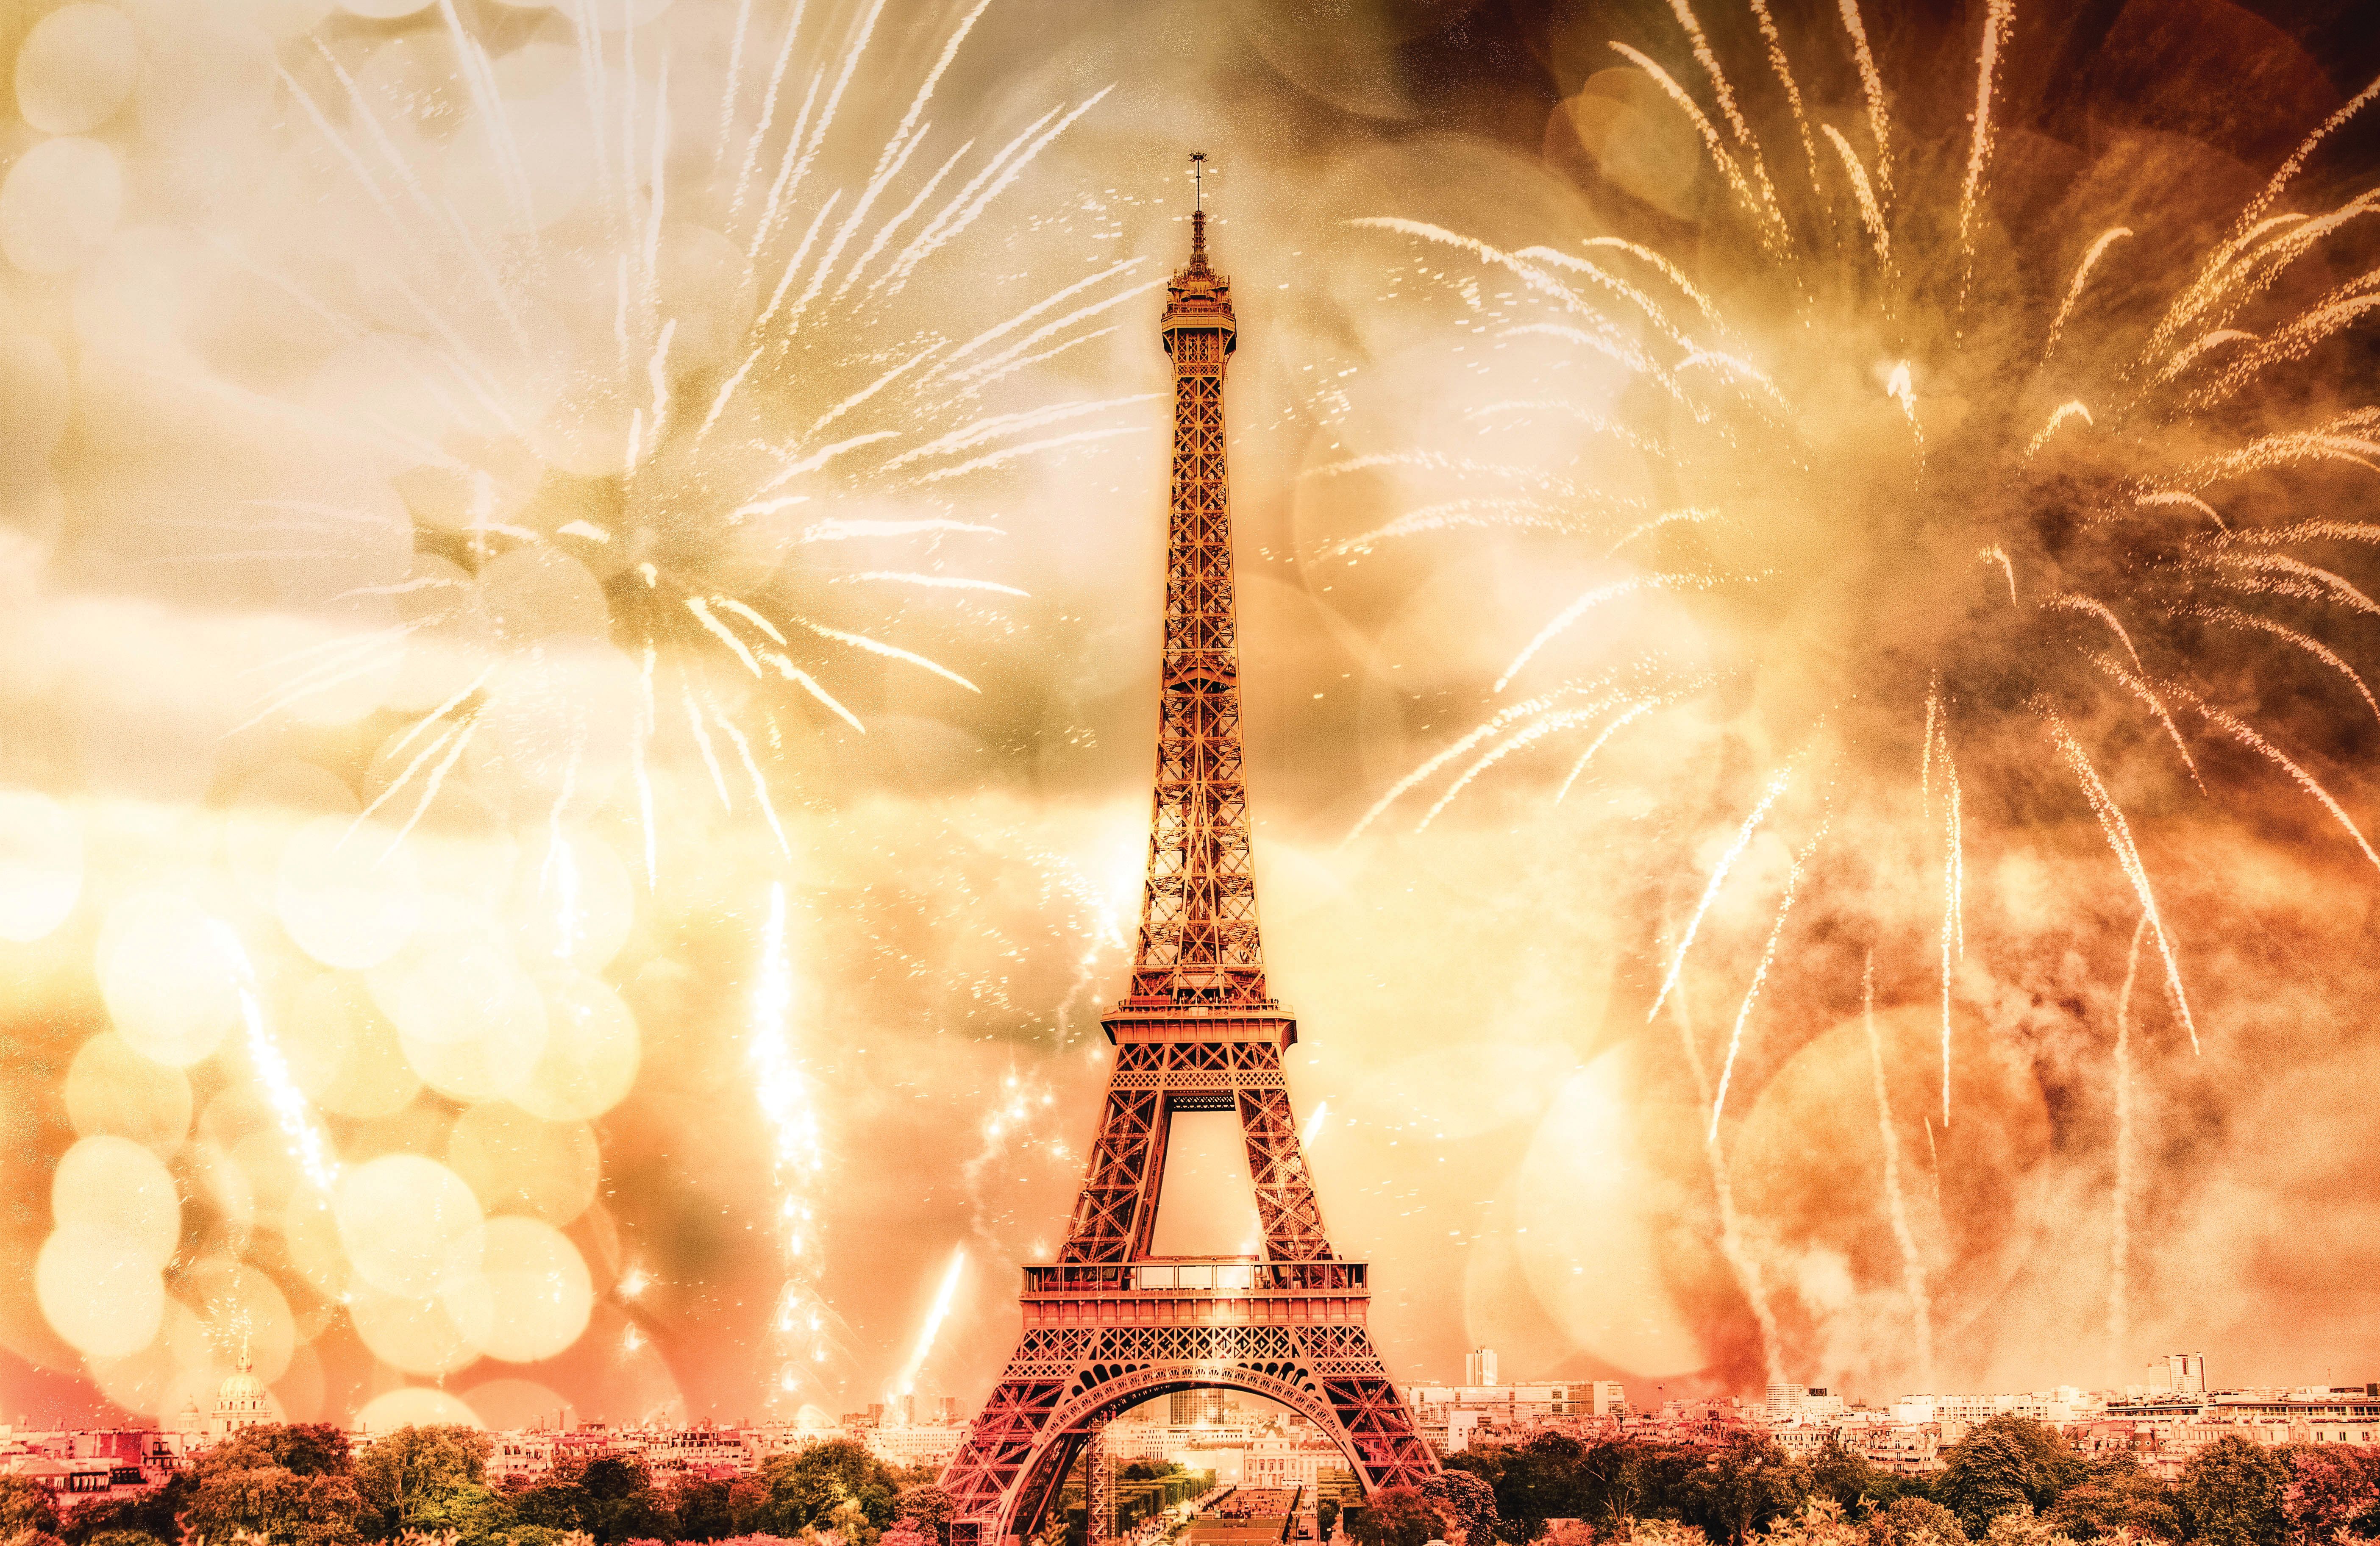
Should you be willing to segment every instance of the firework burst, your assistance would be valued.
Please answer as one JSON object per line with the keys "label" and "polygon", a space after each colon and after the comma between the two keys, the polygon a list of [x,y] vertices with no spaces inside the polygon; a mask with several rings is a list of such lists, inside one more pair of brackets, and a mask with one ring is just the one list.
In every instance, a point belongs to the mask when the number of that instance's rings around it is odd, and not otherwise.
{"label": "firework burst", "polygon": [[[2020,834],[2065,856],[2074,915],[2133,927],[2142,988],[2155,983],[2184,1056],[2202,1046],[2187,938],[2150,823],[2286,788],[2301,799],[2312,851],[2379,866],[2342,774],[2369,738],[2374,699],[2353,663],[2376,607],[2353,572],[2380,530],[2364,517],[2380,431],[2349,335],[2380,302],[2366,226],[2380,190],[2339,187],[2323,154],[2380,87],[2351,99],[2220,213],[2199,182],[2176,212],[2139,189],[2016,187],[2008,203],[2067,218],[2012,217],[1997,200],[2015,7],[1996,0],[1973,37],[1957,133],[1930,136],[1900,123],[1854,0],[1813,36],[1788,37],[1753,0],[1742,66],[1682,0],[1668,39],[1613,43],[1607,103],[1638,129],[1672,114],[1700,162],[1665,212],[1613,201],[1626,234],[1504,246],[1414,219],[1358,222],[1408,245],[1421,296],[1495,352],[1476,370],[1504,396],[1449,419],[1459,439],[1342,459],[1312,477],[1395,480],[1404,513],[1334,546],[1349,559],[1451,531],[1501,529],[1571,549],[1585,586],[1518,648],[1492,690],[1504,705],[1384,794],[1365,822],[1409,810],[1425,826],[1485,773],[1572,747],[1545,774],[1562,798],[1582,780],[1672,779],[1687,850],[1670,853],[1647,945],[1646,1021],[1680,994],[1726,995],[1731,1014],[1718,1049],[1688,1046],[1723,1199],[1726,1134],[1777,974],[1849,968],[1810,1001],[1828,1019],[1861,1003],[1859,949],[1872,953],[1868,997],[1926,1004],[1934,1029],[1925,1107],[1894,1118],[1872,1011],[1855,1060],[1873,1079],[1898,1267],[1929,1365],[1928,1288],[1904,1179],[1960,1115],[1959,1053],[1993,967],[1970,963],[1969,870],[1977,843]],[[2140,1011],[2121,966],[2123,1010],[2107,1017],[2129,1081],[2140,1056]],[[2118,1162],[2116,1296],[2124,1289],[2126,1158]],[[1739,1263],[1774,1369],[1779,1333]],[[1894,1126],[1923,1117],[1926,1147],[1912,1152]],[[1674,244],[1681,211],[1702,228],[1691,250]]]}
{"label": "firework burst", "polygon": [[[1034,391],[1037,369],[1105,335],[1113,308],[1149,287],[1134,261],[1097,263],[1018,292],[957,277],[981,266],[981,230],[1039,154],[1096,105],[1104,91],[973,135],[937,121],[952,68],[990,3],[947,10],[929,28],[881,5],[771,6],[747,4],[627,29],[566,6],[525,38],[474,30],[456,10],[370,54],[319,36],[283,66],[283,86],[317,196],[352,206],[356,223],[290,223],[260,252],[226,240],[236,261],[347,342],[315,382],[304,422],[386,469],[407,505],[417,557],[404,580],[351,593],[391,615],[280,663],[260,717],[379,680],[405,722],[382,749],[371,816],[403,836],[426,816],[455,769],[494,765],[574,819],[614,798],[636,814],[649,884],[661,867],[662,764],[686,766],[722,809],[755,820],[792,857],[776,767],[794,741],[865,724],[835,674],[857,660],[977,688],[915,638],[920,623],[943,643],[1022,590],[967,572],[999,529],[960,517],[961,498],[1020,464],[1125,432],[1121,400],[1053,400]],[[325,263],[314,236],[362,227],[381,240],[352,260],[379,325],[301,278]],[[283,500],[260,515],[293,541],[346,541],[368,515],[330,501]]]}

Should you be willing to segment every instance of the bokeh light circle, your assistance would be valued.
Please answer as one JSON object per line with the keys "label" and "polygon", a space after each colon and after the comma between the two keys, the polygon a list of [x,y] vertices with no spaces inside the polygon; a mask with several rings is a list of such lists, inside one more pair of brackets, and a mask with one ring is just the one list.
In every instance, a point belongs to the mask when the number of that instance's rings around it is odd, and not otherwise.
{"label": "bokeh light circle", "polygon": [[515,964],[506,943],[488,932],[426,936],[417,948],[370,971],[366,979],[372,999],[408,1042],[458,1044],[491,1040],[525,1040],[532,1028],[541,1036],[546,1013],[533,985]]}
{"label": "bokeh light circle", "polygon": [[304,1189],[294,1194],[281,1215],[282,1240],[287,1260],[302,1279],[325,1299],[337,1300],[348,1295],[352,1277],[338,1233],[337,1218],[333,1202],[315,1190]]}
{"label": "bokeh light circle", "polygon": [[449,1260],[457,1249],[467,1247],[482,1221],[480,1209],[468,1186],[442,1163],[415,1154],[386,1154],[348,1170],[340,1179],[334,1203],[340,1240],[357,1274],[388,1296],[417,1300],[429,1298],[452,1267]]}
{"label": "bokeh light circle", "polygon": [[138,1251],[140,1260],[152,1269],[161,1268],[176,1252],[181,1235],[180,1199],[172,1175],[156,1153],[126,1137],[97,1136],[80,1139],[61,1157],[52,1177],[52,1210],[59,1227],[80,1226],[115,1233]]}
{"label": "bokeh light circle", "polygon": [[168,1313],[165,1337],[178,1367],[208,1369],[219,1381],[233,1355],[245,1351],[257,1378],[269,1384],[279,1380],[288,1369],[301,1338],[288,1301],[269,1275],[250,1265],[217,1255],[200,1260],[177,1276],[174,1293],[188,1313]]}
{"label": "bokeh light circle", "polygon": [[81,891],[84,863],[80,831],[72,814],[55,798],[35,791],[0,788],[0,939],[30,943],[54,931],[72,911]]}
{"label": "bokeh light circle", "polygon": [[293,834],[310,822],[325,817],[353,819],[360,810],[356,796],[342,779],[316,763],[290,761],[273,763],[245,781],[225,822],[225,846],[231,870],[246,896],[267,909],[277,905],[282,861]]}
{"label": "bokeh light circle", "polygon": [[397,1031],[371,1000],[361,978],[331,971],[310,980],[295,995],[285,1016],[285,1050],[295,1079],[310,1099],[327,1111],[356,1118],[383,1117],[402,1110],[419,1090],[421,1082],[406,1057]]}
{"label": "bokeh light circle", "polygon": [[59,1336],[84,1355],[94,1358],[127,1357],[146,1347],[157,1334],[164,1313],[165,1296],[162,1276],[149,1258],[149,1242],[96,1224],[62,1224],[43,1244],[34,1264],[36,1296],[45,1318]]}
{"label": "bokeh light circle", "polygon": [[353,1294],[348,1307],[357,1333],[375,1357],[395,1369],[416,1375],[440,1376],[477,1361],[483,1350],[443,1296],[418,1297],[388,1295],[368,1288]]}
{"label": "bokeh light circle", "polygon": [[544,1051],[531,1076],[511,1097],[532,1114],[555,1122],[588,1120],[605,1113],[624,1099],[634,1083],[639,1062],[638,1032],[633,1015],[615,992],[598,980],[580,974],[559,974],[540,980],[550,1025]]}
{"label": "bokeh light circle", "polygon": [[114,1032],[103,1032],[85,1041],[68,1066],[62,1094],[70,1124],[79,1138],[109,1134],[126,1138],[161,1152],[172,1151],[188,1133],[194,1107],[189,1082],[180,1069],[161,1065],[137,1053]]}
{"label": "bokeh light circle", "polygon": [[447,1163],[470,1186],[488,1214],[519,1213],[560,1226],[571,1223],[594,1200],[601,1178],[601,1153],[593,1131],[584,1123],[549,1123],[504,1101],[492,1101],[471,1107],[457,1119],[448,1138]]}
{"label": "bokeh light circle", "polygon": [[462,1426],[480,1429],[484,1426],[465,1400],[446,1391],[427,1387],[404,1387],[378,1394],[358,1413],[357,1426],[369,1433],[385,1433],[403,1427]]}
{"label": "bokeh light circle", "polygon": [[0,185],[0,250],[19,270],[39,274],[63,274],[81,265],[115,229],[123,203],[122,174],[115,153],[105,145],[89,139],[61,138],[37,144],[19,158]]}
{"label": "bokeh light circle", "polygon": [[340,7],[355,16],[378,20],[394,19],[410,16],[423,9],[430,4],[430,0],[339,0]]}
{"label": "bokeh light circle", "polygon": [[28,123],[48,134],[77,135],[92,129],[114,116],[129,94],[140,70],[140,38],[136,27],[123,13],[103,4],[72,4],[51,13],[33,27],[18,48],[14,83],[19,114]]}
{"label": "bokeh light circle", "polygon": [[325,966],[358,969],[375,966],[392,956],[411,935],[421,911],[411,853],[394,844],[394,834],[375,823],[356,824],[332,816],[310,822],[291,835],[279,865],[275,908],[285,930],[300,948]]}
{"label": "bokeh light circle", "polygon": [[517,1364],[552,1357],[570,1346],[585,1330],[592,1306],[591,1283],[585,1263],[574,1245],[550,1223],[516,1216],[491,1220],[477,1244],[480,1271],[450,1276],[441,1295],[458,1325],[491,1357]]}
{"label": "bokeh light circle", "polygon": [[172,893],[149,892],[127,897],[111,909],[99,941],[102,992],[117,1031],[135,1051],[159,1063],[183,1068],[213,1053],[240,1015],[236,969],[225,950],[218,924],[189,899]]}

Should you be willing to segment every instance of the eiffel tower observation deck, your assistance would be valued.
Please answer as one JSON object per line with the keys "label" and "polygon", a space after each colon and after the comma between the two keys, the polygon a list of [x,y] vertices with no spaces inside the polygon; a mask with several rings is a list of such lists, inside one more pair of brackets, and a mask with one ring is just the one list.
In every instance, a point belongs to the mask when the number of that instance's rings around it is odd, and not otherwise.
{"label": "eiffel tower observation deck", "polygon": [[[941,1482],[953,1498],[952,1546],[1002,1546],[1033,1533],[1078,1455],[1091,1449],[1094,1497],[1105,1463],[1096,1438],[1112,1415],[1174,1390],[1232,1389],[1274,1401],[1306,1418],[1341,1448],[1364,1490],[1425,1481],[1439,1469],[1369,1341],[1369,1268],[1332,1250],[1306,1167],[1281,1062],[1297,1027],[1268,985],[1259,935],[1243,750],[1238,646],[1223,404],[1226,367],[1239,341],[1228,279],[1210,266],[1202,197],[1193,213],[1189,264],[1173,274],[1160,328],[1175,383],[1157,759],[1148,871],[1129,989],[1102,1022],[1116,1052],[1086,1175],[1058,1261],[1024,1268],[1020,1342]],[[1238,1114],[1263,1241],[1258,1254],[1192,1258],[1150,1256],[1172,1115],[1200,1111]]]}

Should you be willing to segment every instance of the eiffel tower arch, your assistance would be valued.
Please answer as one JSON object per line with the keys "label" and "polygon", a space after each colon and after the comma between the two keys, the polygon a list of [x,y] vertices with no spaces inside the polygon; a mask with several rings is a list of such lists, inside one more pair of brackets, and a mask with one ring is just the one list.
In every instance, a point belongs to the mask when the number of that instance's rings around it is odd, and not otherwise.
{"label": "eiffel tower arch", "polygon": [[[1148,874],[1129,991],[1102,1021],[1115,1052],[1099,1127],[1059,1260],[1024,1267],[1021,1340],[941,1481],[953,1501],[952,1546],[1003,1546],[1037,1529],[1058,1486],[1096,1429],[1120,1411],[1177,1390],[1228,1389],[1271,1400],[1304,1418],[1340,1447],[1363,1489],[1423,1482],[1439,1470],[1369,1338],[1368,1265],[1334,1253],[1310,1182],[1281,1061],[1297,1036],[1294,1016],[1270,995],[1261,955],[1242,753],[1236,623],[1222,406],[1222,381],[1237,335],[1228,280],[1208,266],[1203,207],[1194,213],[1190,263],[1172,276],[1161,327],[1176,383],[1158,754]],[[1150,1256],[1172,1117],[1183,1112],[1237,1114],[1263,1237],[1259,1254],[1192,1258]]]}

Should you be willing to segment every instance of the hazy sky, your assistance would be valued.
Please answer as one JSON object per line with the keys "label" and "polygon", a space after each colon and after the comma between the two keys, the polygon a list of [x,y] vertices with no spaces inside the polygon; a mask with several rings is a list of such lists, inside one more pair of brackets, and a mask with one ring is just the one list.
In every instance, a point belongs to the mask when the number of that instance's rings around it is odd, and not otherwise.
{"label": "hazy sky", "polygon": [[[2243,529],[2369,519],[2368,469],[2209,458],[2372,404],[2370,344],[2326,326],[2220,399],[2126,364],[2285,156],[2380,68],[2352,6],[2020,7],[1998,65],[1989,177],[1969,174],[1982,7],[1873,6],[1865,19],[1900,179],[1894,193],[1839,6],[1775,7],[1811,131],[1801,134],[1746,13],[1704,16],[1746,120],[1740,136],[1666,6],[990,3],[953,52],[965,6],[811,6],[613,0],[570,5],[133,1],[0,9],[16,89],[0,156],[0,370],[13,421],[0,480],[0,1004],[7,1014],[0,1412],[175,1414],[248,1347],[289,1417],[429,1416],[837,1414],[900,1387],[978,1401],[1014,1336],[1016,1265],[1055,1249],[1091,1131],[1146,842],[1169,416],[1155,286],[1186,253],[1187,151],[1210,152],[1209,209],[1242,330],[1228,393],[1260,903],[1274,989],[1301,1014],[1291,1076],[1334,1243],[1374,1264],[1376,1336],[1399,1378],[1451,1379],[1479,1342],[1514,1376],[1620,1377],[1636,1402],[1798,1379],[1855,1393],[2143,1382],[2165,1351],[2204,1350],[2216,1382],[2359,1381],[2377,1369],[2367,1192],[2374,732],[2369,553],[2128,527],[2107,500],[2186,492]],[[2161,347],[2250,349],[2354,290],[2374,244],[2353,220]],[[1236,1250],[1248,1215],[1230,1134],[1184,1119],[1160,1247]],[[2272,211],[2317,215],[2372,186],[2380,118],[2331,134]],[[1515,268],[1384,218],[1612,266]],[[2095,237],[2121,223],[2062,340],[2045,366],[2045,331]],[[1670,71],[1745,181],[1713,171],[1700,130],[1612,39]],[[1844,165],[1860,159],[1894,241],[1877,259]],[[1398,785],[1488,723],[1503,729],[1401,793]],[[2075,758],[2131,825],[2106,837]]]}

